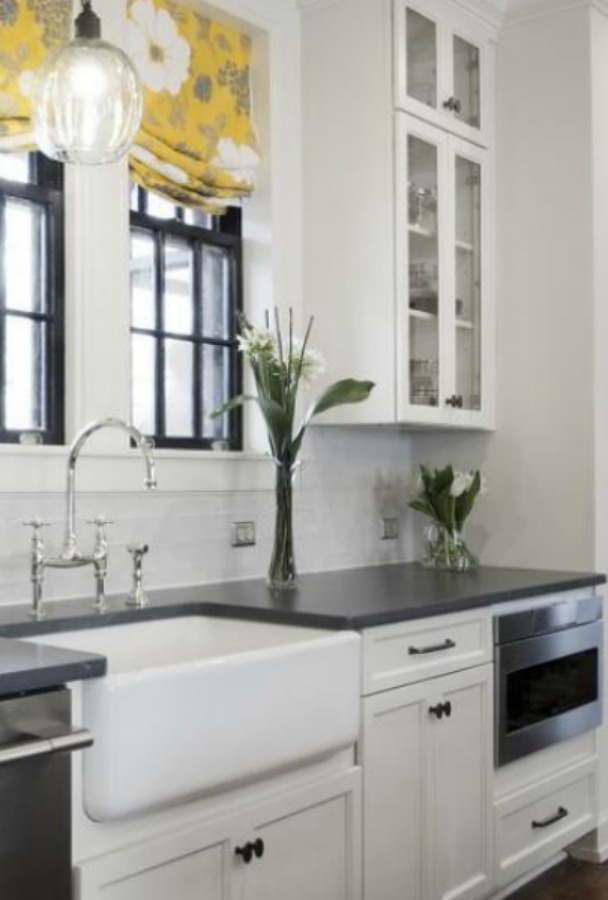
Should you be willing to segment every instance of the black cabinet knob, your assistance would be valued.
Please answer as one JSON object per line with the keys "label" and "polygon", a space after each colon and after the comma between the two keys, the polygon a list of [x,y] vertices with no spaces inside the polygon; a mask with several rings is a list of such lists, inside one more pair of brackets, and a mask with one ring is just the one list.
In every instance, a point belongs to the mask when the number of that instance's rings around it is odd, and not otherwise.
{"label": "black cabinet knob", "polygon": [[451,96],[443,105],[445,109],[446,109],[457,114],[460,114],[462,110],[462,106],[461,101]]}
{"label": "black cabinet knob", "polygon": [[251,863],[253,856],[254,850],[253,846],[250,841],[246,843],[246,844],[240,847],[235,847],[235,854],[242,857],[243,863],[247,864]]}
{"label": "black cabinet knob", "polygon": [[446,405],[450,406],[453,408],[458,408],[462,409],[464,401],[462,395],[453,395],[446,399]]}
{"label": "black cabinet knob", "polygon": [[265,850],[264,842],[261,838],[257,838],[256,840],[235,848],[235,854],[241,857],[244,864],[250,864],[254,856],[258,859],[263,857]]}
{"label": "black cabinet knob", "polygon": [[434,716],[439,720],[443,718],[443,716],[450,717],[452,712],[452,706],[450,701],[446,701],[429,707],[429,714]]}

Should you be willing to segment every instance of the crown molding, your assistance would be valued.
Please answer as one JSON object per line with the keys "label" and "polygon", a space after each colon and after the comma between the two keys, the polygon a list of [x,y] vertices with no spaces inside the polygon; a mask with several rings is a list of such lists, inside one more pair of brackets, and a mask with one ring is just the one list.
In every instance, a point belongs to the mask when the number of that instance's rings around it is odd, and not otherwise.
{"label": "crown molding", "polygon": [[[453,4],[465,10],[493,27],[498,27],[502,22],[505,14],[505,10],[508,0],[452,0]],[[297,0],[297,6],[302,11],[335,4],[341,0]]]}
{"label": "crown molding", "polygon": [[494,29],[500,28],[504,21],[507,10],[508,0],[452,0],[453,5],[469,13]]}
{"label": "crown molding", "polygon": [[583,9],[594,9],[608,17],[608,0],[514,0],[507,11],[504,22],[508,26],[521,25],[548,17],[557,13]]}
{"label": "crown molding", "polygon": [[305,11],[309,9],[319,8],[325,6],[334,5],[341,0],[297,0],[297,5],[300,11]]}

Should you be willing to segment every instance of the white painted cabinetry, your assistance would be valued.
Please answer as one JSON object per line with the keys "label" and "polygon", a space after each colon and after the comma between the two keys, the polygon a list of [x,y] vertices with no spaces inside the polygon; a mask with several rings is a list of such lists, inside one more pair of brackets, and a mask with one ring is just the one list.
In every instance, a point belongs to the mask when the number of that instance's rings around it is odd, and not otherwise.
{"label": "white painted cabinetry", "polygon": [[387,422],[446,427],[492,428],[494,419],[494,175],[492,163],[494,124],[494,32],[450,0],[394,0],[338,0],[329,4],[313,4],[303,10],[304,232],[304,295],[306,312],[316,316],[315,339],[329,360],[329,378],[351,375],[373,379],[377,385],[369,402],[335,411],[326,421],[357,423]]}
{"label": "white painted cabinetry", "polygon": [[362,752],[364,775],[364,897],[369,900],[474,900],[489,893],[493,877],[491,771],[491,666],[484,665],[365,698]]}
{"label": "white painted cabinetry", "polygon": [[272,795],[264,802],[232,811],[227,815],[142,842],[79,865],[76,870],[76,900],[238,900],[357,900],[361,897],[361,835],[359,769],[353,768],[344,773],[305,787]]}

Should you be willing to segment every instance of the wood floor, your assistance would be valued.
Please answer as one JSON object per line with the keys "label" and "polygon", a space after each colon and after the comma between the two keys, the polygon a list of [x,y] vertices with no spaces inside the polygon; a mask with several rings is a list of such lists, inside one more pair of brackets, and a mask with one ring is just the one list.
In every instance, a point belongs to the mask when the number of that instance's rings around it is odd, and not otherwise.
{"label": "wood floor", "polygon": [[599,866],[567,861],[541,876],[533,883],[521,889],[510,896],[508,900],[608,900],[608,863]]}

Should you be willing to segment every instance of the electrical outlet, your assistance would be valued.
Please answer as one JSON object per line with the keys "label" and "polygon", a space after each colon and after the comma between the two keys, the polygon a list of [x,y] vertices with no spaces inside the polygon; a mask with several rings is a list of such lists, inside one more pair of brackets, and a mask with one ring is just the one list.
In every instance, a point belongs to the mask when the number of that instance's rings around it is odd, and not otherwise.
{"label": "electrical outlet", "polygon": [[245,522],[237,522],[232,524],[232,547],[244,547],[256,545],[256,533],[255,522],[251,521]]}
{"label": "electrical outlet", "polygon": [[396,540],[399,536],[399,519],[396,517],[384,517],[380,519],[381,529],[381,540]]}

